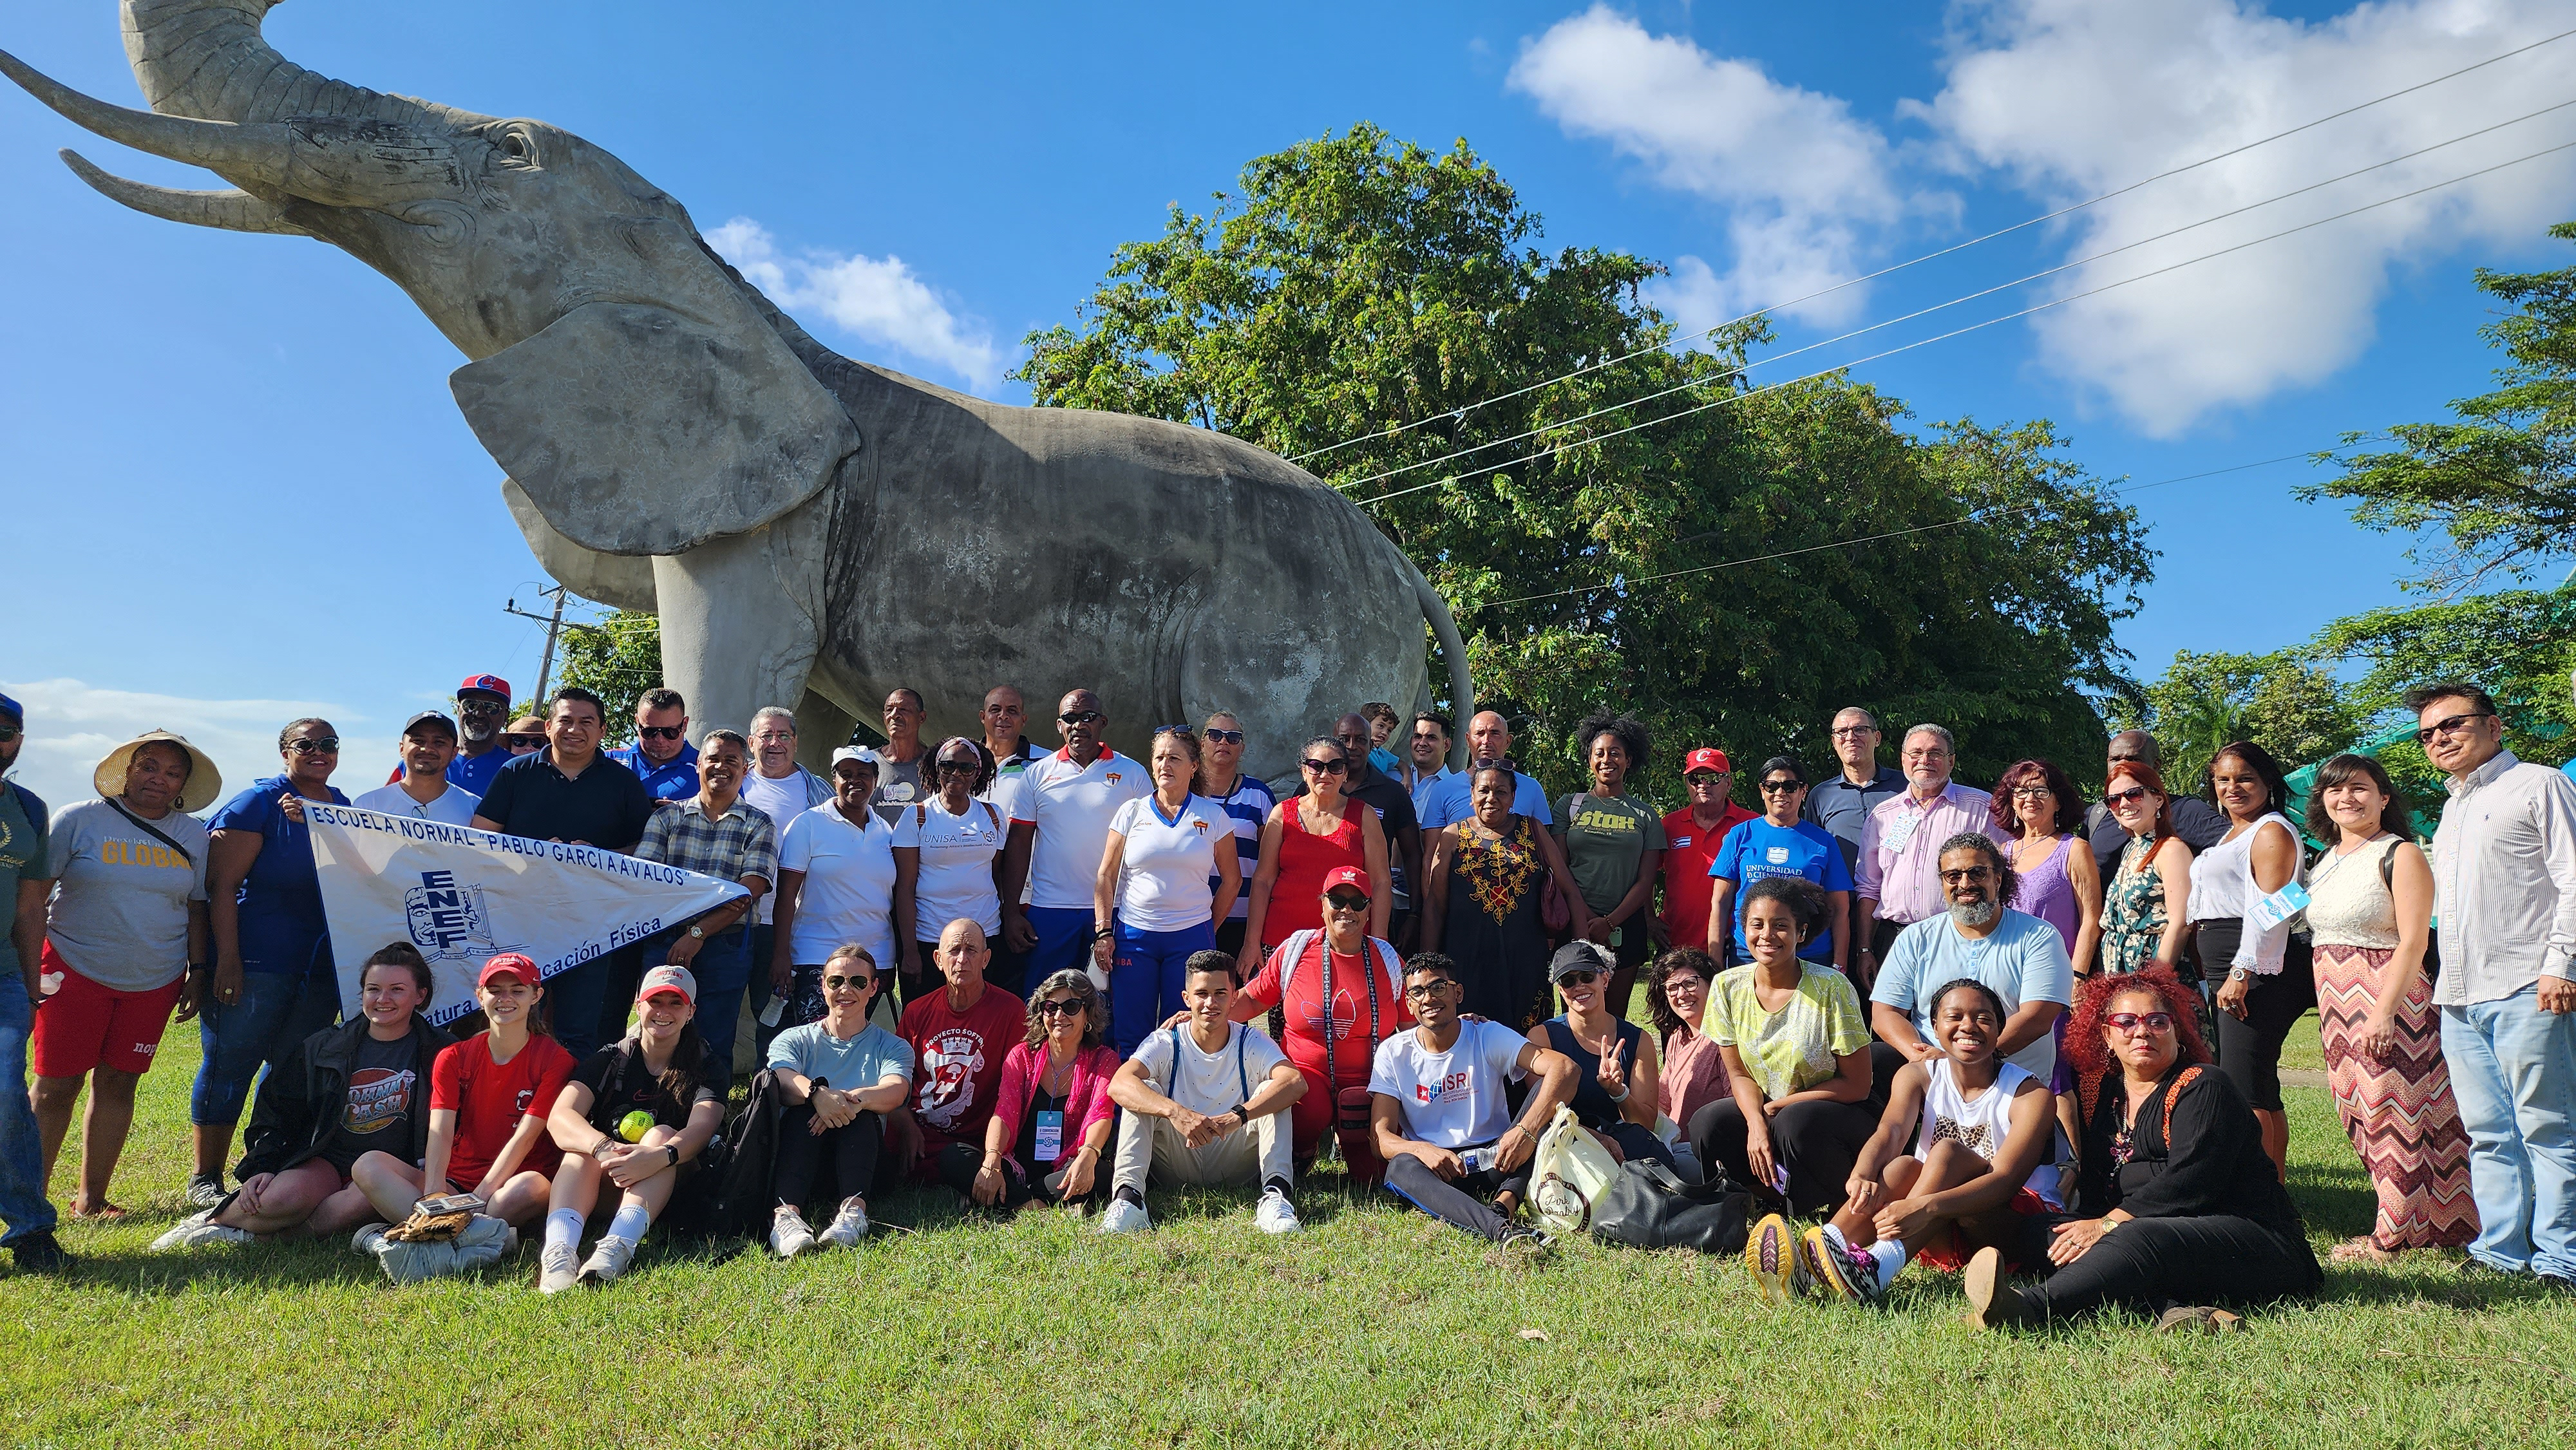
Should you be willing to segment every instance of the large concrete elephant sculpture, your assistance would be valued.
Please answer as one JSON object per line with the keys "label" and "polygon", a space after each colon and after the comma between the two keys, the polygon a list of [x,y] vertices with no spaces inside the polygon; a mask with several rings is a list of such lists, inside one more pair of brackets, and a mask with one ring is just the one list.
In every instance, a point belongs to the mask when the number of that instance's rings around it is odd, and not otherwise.
{"label": "large concrete elephant sculpture", "polygon": [[82,97],[3,54],[0,69],[62,115],[105,138],[216,171],[238,190],[181,192],[118,179],[66,150],[65,161],[105,195],[145,213],[200,225],[311,237],[339,246],[394,280],[469,360],[450,380],[463,416],[508,475],[503,491],[544,566],[582,595],[660,613],[666,671],[701,723],[740,723],[765,703],[802,704],[808,752],[825,750],[897,685],[919,689],[938,729],[966,732],[989,685],[1019,684],[1043,719],[1062,690],[1090,686],[1110,705],[1114,742],[1135,749],[1153,726],[1232,708],[1253,734],[1248,766],[1279,774],[1305,736],[1366,699],[1426,699],[1425,619],[1447,658],[1454,704],[1472,707],[1463,646],[1438,594],[1348,500],[1277,456],[1223,435],[1121,414],[998,406],[831,353],[708,249],[682,206],[599,147],[543,123],[483,116],[335,82],[284,60],[259,33],[271,0],[122,0],[127,51],[150,112]]}

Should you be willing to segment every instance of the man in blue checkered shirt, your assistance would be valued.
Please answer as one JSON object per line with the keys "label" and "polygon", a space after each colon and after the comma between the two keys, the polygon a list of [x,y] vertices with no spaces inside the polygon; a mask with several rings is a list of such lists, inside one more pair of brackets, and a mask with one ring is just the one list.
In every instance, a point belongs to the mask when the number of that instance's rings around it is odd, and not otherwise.
{"label": "man in blue checkered shirt", "polygon": [[752,964],[748,929],[742,924],[760,897],[770,890],[777,873],[777,838],[770,816],[740,798],[739,791],[750,765],[748,740],[736,731],[710,730],[699,745],[700,791],[692,798],[658,803],[634,854],[644,859],[741,883],[751,894],[711,911],[690,925],[646,941],[644,965],[677,964],[691,969],[698,987],[696,1024],[703,1040],[728,1053],[732,1047]]}

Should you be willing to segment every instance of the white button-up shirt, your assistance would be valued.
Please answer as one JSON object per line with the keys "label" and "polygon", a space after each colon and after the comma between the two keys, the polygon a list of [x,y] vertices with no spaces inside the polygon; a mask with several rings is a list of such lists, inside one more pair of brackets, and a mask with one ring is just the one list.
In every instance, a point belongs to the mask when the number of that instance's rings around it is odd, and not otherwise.
{"label": "white button-up shirt", "polygon": [[2436,884],[2441,970],[2433,1001],[2439,1005],[2458,1006],[2500,1000],[2533,986],[2539,976],[2576,977],[2576,783],[2558,771],[2521,762],[2507,750],[2447,786],[2450,798],[2433,839],[2432,866]]}

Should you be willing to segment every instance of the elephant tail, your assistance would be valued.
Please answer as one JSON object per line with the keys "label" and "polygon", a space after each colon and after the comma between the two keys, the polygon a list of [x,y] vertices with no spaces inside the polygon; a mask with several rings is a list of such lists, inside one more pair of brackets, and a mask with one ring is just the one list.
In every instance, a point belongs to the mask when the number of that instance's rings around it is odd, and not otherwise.
{"label": "elephant tail", "polygon": [[1412,585],[1420,608],[1448,664],[1454,716],[1459,725],[1453,739],[1451,767],[1465,767],[1466,724],[1477,710],[1465,643],[1443,598],[1402,550],[1389,544]]}

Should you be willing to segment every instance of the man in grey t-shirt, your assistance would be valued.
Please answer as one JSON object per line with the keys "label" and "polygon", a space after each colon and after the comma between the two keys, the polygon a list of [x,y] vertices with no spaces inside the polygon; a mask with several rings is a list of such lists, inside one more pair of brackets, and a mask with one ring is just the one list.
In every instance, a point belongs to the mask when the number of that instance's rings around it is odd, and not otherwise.
{"label": "man in grey t-shirt", "polygon": [[1306,1081],[1268,1036],[1231,1021],[1234,959],[1214,950],[1195,953],[1186,964],[1183,997],[1190,1020],[1147,1037],[1111,1079],[1110,1097],[1126,1111],[1115,1150],[1111,1202],[1103,1214],[1100,1233],[1133,1233],[1151,1227],[1142,1197],[1151,1173],[1185,1184],[1259,1186],[1256,1226],[1273,1235],[1297,1231],[1300,1225],[1290,1200],[1293,1137],[1282,1115],[1306,1092]]}
{"label": "man in grey t-shirt", "polygon": [[[43,801],[14,782],[0,781],[0,1224],[6,1224],[0,1243],[11,1249],[21,1271],[56,1271],[72,1263],[53,1237],[57,1214],[46,1199],[37,1126],[29,1105],[25,1068],[44,927],[40,910],[22,910],[23,886],[47,879],[49,850]],[[22,746],[24,713],[17,701],[0,693],[0,773],[14,766]]]}

